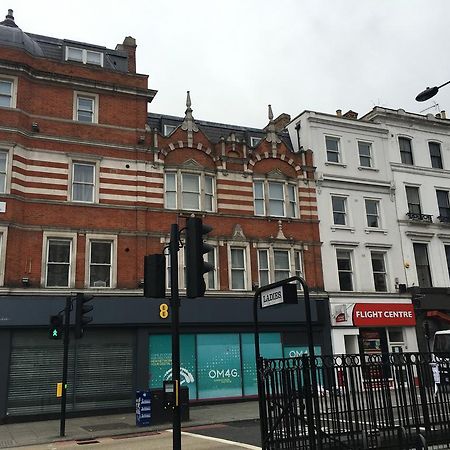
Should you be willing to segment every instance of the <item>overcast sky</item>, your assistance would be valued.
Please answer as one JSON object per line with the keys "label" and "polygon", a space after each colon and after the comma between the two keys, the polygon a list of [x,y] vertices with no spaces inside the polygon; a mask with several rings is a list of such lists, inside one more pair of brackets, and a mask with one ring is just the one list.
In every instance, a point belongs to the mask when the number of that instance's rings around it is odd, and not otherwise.
{"label": "overcast sky", "polygon": [[25,31],[56,37],[82,41],[113,48],[128,35],[137,39],[137,71],[149,75],[149,88],[159,90],[149,109],[153,112],[184,116],[186,91],[190,89],[194,118],[246,126],[263,127],[267,122],[267,105],[271,103],[275,116],[284,112],[294,117],[305,109],[334,113],[337,109],[357,111],[361,116],[376,105],[416,112],[433,107],[425,113],[448,109],[450,115],[450,85],[443,88],[434,99],[419,104],[414,99],[416,94],[428,86],[440,85],[450,79],[450,39],[449,34],[450,4],[448,0],[234,0],[79,0],[70,2],[15,0],[6,0],[0,17],[5,17],[8,8],[13,9],[16,23]]}

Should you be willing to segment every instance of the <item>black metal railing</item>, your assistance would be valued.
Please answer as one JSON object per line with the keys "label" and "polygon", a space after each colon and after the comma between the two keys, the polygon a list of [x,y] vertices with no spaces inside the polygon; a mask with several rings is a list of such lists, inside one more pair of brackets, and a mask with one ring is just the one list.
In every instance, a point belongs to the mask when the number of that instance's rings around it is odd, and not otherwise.
{"label": "black metal railing", "polygon": [[[387,449],[414,448],[419,438],[430,444],[450,443],[450,358],[417,353],[393,353],[372,355],[341,355],[275,359],[259,358],[258,369],[262,380],[260,400],[263,404],[261,410],[261,425],[264,430],[262,449],[366,449],[370,448]],[[311,370],[316,370],[317,386],[311,386]]]}
{"label": "black metal railing", "polygon": [[406,215],[410,220],[422,222],[432,223],[432,215],[419,213],[409,212]]}

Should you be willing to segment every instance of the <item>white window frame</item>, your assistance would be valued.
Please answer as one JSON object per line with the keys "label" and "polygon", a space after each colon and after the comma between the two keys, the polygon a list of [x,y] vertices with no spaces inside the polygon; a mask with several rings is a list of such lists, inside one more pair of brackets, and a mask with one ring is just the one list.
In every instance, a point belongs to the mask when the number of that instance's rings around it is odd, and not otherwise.
{"label": "white window frame", "polygon": [[[373,278],[374,290],[377,292],[389,292],[388,276],[387,265],[387,255],[386,251],[375,249],[370,249],[371,265]],[[373,256],[374,252],[376,254],[382,255],[382,257],[384,272],[380,272],[380,271],[375,272],[373,268]],[[384,276],[384,280],[386,288],[385,290],[377,290],[376,287],[375,278],[375,274],[381,274]]]}
{"label": "white window frame", "polygon": [[[428,151],[430,158],[430,160],[431,168],[439,170],[442,170],[444,167],[442,151],[442,143],[439,141],[435,140],[431,140],[429,141],[428,142]],[[440,167],[434,167],[433,164],[433,158],[436,158],[436,156],[432,156],[431,153],[432,151],[431,146],[434,145],[438,146],[439,154]]]}
{"label": "white window frame", "polygon": [[[339,247],[335,248],[337,275],[337,286],[340,292],[352,292],[356,291],[355,280],[356,282],[355,273],[354,254],[354,250],[351,248]],[[340,271],[338,263],[338,252],[349,252],[350,268],[351,270],[345,270]],[[340,285],[339,274],[341,272],[350,273],[351,278],[352,290],[342,290]]]}
{"label": "white window frame", "polygon": [[[104,56],[103,52],[75,47],[71,46],[66,46],[65,57],[65,61],[73,61],[91,65],[103,67],[104,63]],[[88,61],[89,54],[95,54],[100,56],[100,63],[96,63],[94,62]],[[76,51],[81,52],[81,59],[75,58],[69,58],[69,54],[72,49]]]}
{"label": "white window frame", "polygon": [[[75,90],[73,100],[73,120],[78,122],[82,124],[98,124],[99,99],[99,95],[91,93],[76,91]],[[79,113],[79,99],[87,99],[92,100],[93,104],[92,117],[92,121],[85,121],[79,120],[78,111]]]}
{"label": "white window frame", "polygon": [[[372,142],[360,140],[358,140],[357,143],[358,147],[359,167],[363,169],[369,169],[374,168],[373,161],[373,146]],[[369,155],[362,155],[361,153],[360,144],[367,145],[369,148]],[[369,160],[369,165],[363,165],[361,162],[361,158],[364,158]]]}
{"label": "white window frame", "polygon": [[[42,259],[41,268],[42,266],[41,275],[41,286],[51,289],[59,289],[72,288],[75,286],[76,266],[77,233],[59,232],[44,231],[43,236]],[[48,258],[49,242],[53,240],[60,240],[70,241],[69,273],[68,278],[68,286],[47,286],[48,272]]]}
{"label": "white window frame", "polygon": [[12,155],[11,157],[12,152],[6,148],[1,148],[0,146],[0,153],[6,155],[5,169],[4,176],[5,174],[5,179],[3,189],[3,191],[1,185],[0,187],[0,195],[2,194],[6,194],[10,192],[11,181],[12,165],[12,159],[13,161]]}
{"label": "white window frame", "polygon": [[250,139],[250,143],[251,147],[255,147],[260,143],[262,139],[261,137],[251,136]]}
{"label": "white window frame", "polygon": [[[268,264],[267,270],[268,276],[268,284],[272,283],[276,281],[276,274],[277,270],[275,262],[275,252],[279,251],[288,252],[288,257],[289,273],[287,277],[298,276],[302,276],[303,272],[303,249],[296,247],[290,247],[272,245],[274,246],[259,246],[257,249],[258,277],[258,286],[262,287],[261,272],[261,257],[260,252],[266,252]],[[297,267],[297,258],[299,263],[299,267]]]}
{"label": "white window frame", "polygon": [[[110,290],[116,288],[117,284],[117,245],[118,239],[116,235],[96,234],[86,234],[86,246],[85,253],[86,257],[85,272],[85,287],[91,289],[103,289]],[[91,264],[91,242],[109,242],[111,245],[111,253],[110,276],[110,286],[90,286]]]}
{"label": "white window frame", "polygon": [[[374,230],[376,229],[380,229],[381,227],[381,204],[380,199],[372,198],[364,198],[365,215],[366,219],[366,224],[365,228]],[[369,214],[367,210],[367,204],[368,200],[370,202],[374,202],[376,205],[376,215],[372,214]],[[377,221],[377,226],[370,226],[368,221],[369,217],[376,217]]]}
{"label": "white window frame", "polygon": [[[325,160],[327,164],[338,164],[338,165],[343,163],[342,159],[341,142],[341,138],[338,136],[328,135],[324,135],[324,143],[326,154],[326,158]],[[337,143],[337,151],[333,150],[330,150],[327,145],[327,139],[335,140]],[[330,161],[328,157],[328,152],[330,152],[337,155],[337,161]]]}
{"label": "white window frame", "polygon": [[[400,156],[400,163],[408,166],[415,166],[414,157],[413,141],[412,137],[401,135],[397,138],[399,148]],[[402,147],[400,143],[402,142],[406,142],[408,141],[409,143],[409,150],[407,151],[402,151]],[[411,160],[411,162],[404,162],[403,159],[402,155],[409,155]]]}
{"label": "white window frame", "polygon": [[[250,258],[249,245],[242,245],[242,243],[228,243],[228,261],[229,287],[230,291],[237,291],[241,292],[250,290],[251,286],[251,275]],[[232,263],[231,254],[233,249],[238,249],[243,251],[244,259],[244,268],[242,269],[244,274],[244,288],[242,289],[233,288]]]}
{"label": "white window frame", "polygon": [[[210,253],[214,253],[214,270],[204,274],[206,287],[206,292],[211,291],[215,291],[219,289],[218,251],[217,242],[210,241],[210,242],[205,241],[214,248]],[[186,290],[186,273],[185,252],[185,248],[183,247],[179,249],[178,258],[178,274],[179,290]],[[165,254],[165,266],[166,284],[165,282],[166,289],[170,289],[170,255],[167,251]],[[204,260],[210,263],[209,256],[210,252],[204,255]],[[209,277],[213,276],[213,287],[209,287]],[[166,244],[169,244],[168,239]]]}
{"label": "white window frame", "polygon": [[[17,104],[17,90],[18,78],[16,77],[12,77],[1,75],[0,76],[0,81],[11,83],[11,91],[9,97],[10,99],[9,106],[1,106],[0,104],[0,107],[7,108],[16,108]],[[5,97],[7,96],[2,96]]]}
{"label": "white window frame", "polygon": [[8,231],[8,227],[0,226],[0,286],[4,286],[5,271],[6,263],[6,255],[7,243]]}
{"label": "white window frame", "polygon": [[[97,161],[86,160],[72,159],[70,165],[69,185],[70,187],[68,194],[68,200],[78,203],[90,204],[98,202],[99,194],[99,162]],[[82,200],[74,199],[73,191],[74,183],[74,173],[76,165],[82,165],[91,166],[94,168],[93,187],[93,193],[92,200],[86,201]]]}
{"label": "white window frame", "polygon": [[[166,170],[164,176],[164,208],[172,210],[180,210],[197,211],[216,212],[216,178],[214,174],[206,172],[199,172],[187,170],[183,170]],[[197,176],[199,180],[199,190],[198,194],[199,198],[199,209],[189,209],[184,207],[183,202],[183,198],[182,183],[183,175],[190,175]],[[171,190],[167,191],[167,176],[175,174],[175,191]],[[175,193],[175,207],[169,206],[167,202],[167,192]],[[206,180],[209,176],[212,180],[212,193],[206,191]],[[206,209],[207,202],[207,198],[211,199],[211,209]]]}
{"label": "white window frame", "polygon": [[[348,197],[344,195],[336,194],[331,194],[331,222],[333,227],[349,228],[350,224],[348,206]],[[342,211],[334,210],[333,201],[334,197],[335,198],[343,199],[344,211]],[[344,220],[344,224],[335,223],[334,216],[335,212],[339,214],[343,214]]]}
{"label": "white window frame", "polygon": [[[288,218],[294,219],[299,217],[299,210],[298,187],[297,182],[287,181],[289,180],[270,179],[254,178],[253,184],[254,212],[255,216],[268,216]],[[270,184],[272,183],[280,184],[282,186],[283,194],[282,202],[283,210],[283,214],[281,215],[276,214],[271,210],[270,205],[271,200],[281,201],[278,199],[270,199]],[[263,195],[262,197],[256,197],[256,185],[261,183]],[[257,201],[262,201],[263,207],[263,212],[259,213],[257,210]],[[290,196],[290,190],[293,190],[294,196],[294,200],[293,202]],[[293,205],[294,214],[292,215],[288,214],[288,209],[291,210]]]}
{"label": "white window frame", "polygon": [[163,133],[164,137],[166,137],[170,135],[177,127],[177,125],[165,124],[164,123],[163,129]]}

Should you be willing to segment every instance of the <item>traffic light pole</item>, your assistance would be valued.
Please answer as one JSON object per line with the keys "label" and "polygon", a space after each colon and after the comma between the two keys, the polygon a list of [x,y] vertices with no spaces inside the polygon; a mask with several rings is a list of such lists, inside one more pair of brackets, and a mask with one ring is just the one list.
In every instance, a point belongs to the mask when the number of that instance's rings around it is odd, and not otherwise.
{"label": "traffic light pole", "polygon": [[181,422],[180,399],[180,347],[179,324],[179,310],[180,304],[178,280],[178,262],[179,240],[179,229],[178,224],[171,224],[170,248],[170,259],[171,269],[170,273],[171,279],[171,298],[172,336],[172,380],[174,384],[175,396],[175,401],[173,407],[173,450],[181,450]]}
{"label": "traffic light pole", "polygon": [[66,305],[64,311],[65,315],[63,339],[64,350],[63,357],[62,391],[61,403],[60,426],[60,437],[65,437],[66,402],[67,404],[67,391],[66,387],[67,383],[68,363],[69,342],[70,326],[70,315],[72,299],[70,296],[66,298]]}

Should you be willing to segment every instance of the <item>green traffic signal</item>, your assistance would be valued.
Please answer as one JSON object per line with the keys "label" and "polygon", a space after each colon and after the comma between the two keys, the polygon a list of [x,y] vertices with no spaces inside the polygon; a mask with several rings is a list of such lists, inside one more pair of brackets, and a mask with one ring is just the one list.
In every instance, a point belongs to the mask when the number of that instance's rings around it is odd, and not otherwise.
{"label": "green traffic signal", "polygon": [[63,325],[63,319],[61,315],[54,315],[50,316],[50,331],[49,335],[51,339],[61,339],[62,335]]}

